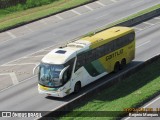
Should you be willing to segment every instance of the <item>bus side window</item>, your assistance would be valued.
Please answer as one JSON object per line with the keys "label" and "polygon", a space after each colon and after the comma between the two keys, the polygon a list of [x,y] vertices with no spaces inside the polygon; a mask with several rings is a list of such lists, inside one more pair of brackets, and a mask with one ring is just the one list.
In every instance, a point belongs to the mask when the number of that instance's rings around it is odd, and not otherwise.
{"label": "bus side window", "polygon": [[120,47],[122,47],[128,44],[127,39],[129,38],[126,36],[124,36],[120,38]]}
{"label": "bus side window", "polygon": [[96,48],[96,59],[101,58],[99,57],[103,56],[103,52],[105,52],[103,50],[103,46],[99,46],[101,47]]}
{"label": "bus side window", "polygon": [[89,63],[92,61],[92,50],[88,51],[86,53],[86,62]]}
{"label": "bus side window", "polygon": [[114,41],[111,41],[110,44],[110,52],[114,51],[115,50],[114,45]]}
{"label": "bus side window", "polygon": [[97,54],[97,49],[93,49],[91,52],[92,55],[91,62],[95,60],[96,60],[97,56],[96,52]]}
{"label": "bus side window", "polygon": [[104,47],[105,49],[105,53],[104,51],[105,54],[109,53],[110,47],[108,42]]}
{"label": "bus side window", "polygon": [[134,40],[135,38],[135,33],[133,31],[131,34],[130,32],[129,39],[130,42]]}
{"label": "bus side window", "polygon": [[66,70],[67,78],[68,79],[70,79],[72,73],[74,61],[75,61],[75,58],[73,58],[67,62],[66,65],[67,67],[69,64],[69,68]]}
{"label": "bus side window", "polygon": [[80,53],[82,54],[77,55],[77,59],[76,63],[75,72],[81,67],[85,64],[85,53]]}

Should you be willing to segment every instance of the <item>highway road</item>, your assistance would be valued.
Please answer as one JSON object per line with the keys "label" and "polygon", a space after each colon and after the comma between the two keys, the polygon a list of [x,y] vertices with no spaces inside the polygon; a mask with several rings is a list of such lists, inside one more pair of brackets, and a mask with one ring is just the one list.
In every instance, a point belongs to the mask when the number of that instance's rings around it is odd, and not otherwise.
{"label": "highway road", "polygon": [[[114,76],[113,73],[110,77],[110,75],[105,77],[95,84],[94,83],[83,89],[81,93],[77,95],[70,95],[70,96],[63,99],[53,98],[38,94],[37,87],[37,76],[34,77],[29,80],[28,80],[17,85],[1,92],[0,95],[1,96],[0,99],[0,111],[4,110],[8,111],[47,111],[55,109],[60,106],[67,103],[68,102],[83,94],[88,90],[95,87],[95,85],[102,83],[106,81],[106,79],[108,80]],[[130,68],[135,66],[135,62],[137,64],[139,64],[152,57],[160,53],[160,43],[159,39],[160,31],[160,24],[159,24],[152,26],[145,29],[136,33],[137,37],[136,44],[136,58],[124,71],[130,69]],[[121,72],[117,74],[121,74],[123,71],[121,71]]]}
{"label": "highway road", "polygon": [[[64,42],[71,39],[93,30],[98,27],[103,26],[124,17],[143,9],[156,4],[160,3],[160,0],[148,0],[147,2],[143,0],[140,2],[137,0],[123,0],[113,4],[109,5],[100,9],[94,11],[74,18],[66,20],[38,31],[24,36],[9,40],[0,44],[0,64],[5,64],[5,63],[34,52],[44,48],[58,43],[59,42]],[[65,99],[51,98],[44,95],[39,95],[37,89],[37,76],[34,76],[23,82],[17,85],[5,90],[0,92],[0,111],[5,111],[3,110],[9,111],[13,110],[14,111],[47,111],[55,109],[60,106],[72,100],[81,95],[91,88],[92,88],[96,85],[94,83],[87,87],[83,89],[81,93],[77,95],[71,95]],[[124,71],[132,67],[134,67],[135,63],[139,64],[152,57],[160,53],[160,43],[159,39],[160,31],[160,24],[155,25],[143,30],[136,32],[137,37],[136,46],[137,47],[136,52],[136,57],[135,62],[131,63],[129,67],[124,70]],[[109,75],[99,81],[98,83],[103,83],[106,79],[109,80],[112,76]],[[122,70],[119,74],[121,74]]]}
{"label": "highway road", "polygon": [[66,40],[70,40],[77,37],[94,30],[97,28],[113,22],[132,14],[144,9],[160,3],[160,1],[158,0],[146,0],[148,1],[143,0],[139,1],[140,0],[120,0],[120,1],[113,4],[106,5],[106,6],[87,13],[70,19],[64,20],[56,24],[52,24],[38,31],[19,37],[3,42],[0,42],[0,65],[4,64],[5,63],[32,53],[39,50],[49,46],[54,45],[60,42],[62,43],[66,41]]}

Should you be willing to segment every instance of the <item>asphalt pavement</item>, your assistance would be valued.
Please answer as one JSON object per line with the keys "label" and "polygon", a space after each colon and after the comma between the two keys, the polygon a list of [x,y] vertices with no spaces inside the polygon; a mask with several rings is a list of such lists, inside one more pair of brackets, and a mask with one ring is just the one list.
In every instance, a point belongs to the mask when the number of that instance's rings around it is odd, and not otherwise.
{"label": "asphalt pavement", "polygon": [[[93,10],[90,9],[90,12],[86,12],[85,14],[75,16],[69,19],[64,19],[59,22],[55,24],[50,24],[42,29],[37,30],[24,35],[19,36],[0,42],[0,61],[1,67],[0,80],[1,84],[3,79],[9,80],[5,84],[11,88],[3,89],[0,93],[0,111],[48,111],[53,110],[60,106],[65,104],[70,101],[83,94],[87,91],[95,87],[95,84],[93,84],[88,87],[83,89],[81,93],[77,95],[71,95],[64,99],[53,98],[47,97],[43,95],[38,94],[37,87],[37,76],[33,76],[31,73],[33,68],[45,54],[58,45],[89,32],[113,22],[136,12],[144,9],[154,5],[160,3],[159,0],[137,1],[139,0],[128,1],[130,0],[119,0],[98,8],[94,9],[93,5]],[[134,62],[143,62],[152,57],[159,54],[160,48],[160,43],[159,39],[160,31],[160,23],[159,25],[160,16],[148,21],[134,27],[136,30],[136,38],[137,36],[136,45],[136,58],[133,63],[132,62],[129,67],[123,71],[135,66]],[[101,84],[107,79],[109,79],[114,76],[107,76],[101,80],[99,84]],[[19,74],[19,77],[16,76]]]}
{"label": "asphalt pavement", "polygon": [[[160,3],[158,0],[139,1],[137,0],[130,1],[128,0],[101,0],[93,3],[70,10],[32,23],[26,25],[6,32],[4,33],[0,33],[0,62],[0,90],[16,85],[25,80],[33,76],[32,71],[35,66],[39,63],[41,58],[47,53],[51,50],[59,45],[63,44],[79,36],[107,25],[108,24],[118,20],[136,12],[144,9],[154,5]],[[153,21],[148,22],[149,24],[145,23],[141,23],[144,25],[137,26],[135,27],[136,31],[145,29],[147,27],[154,25],[160,21],[160,20],[155,18]],[[24,28],[25,29],[30,29],[30,32],[25,32]],[[7,39],[6,35],[13,37]],[[75,16],[68,14],[74,14],[77,13]],[[45,25],[42,21],[46,21]],[[54,21],[57,20],[57,22]]]}
{"label": "asphalt pavement", "polygon": [[[84,88],[81,93],[77,95],[73,95],[73,94],[63,99],[53,98],[38,94],[37,87],[37,76],[35,76],[24,82],[22,82],[19,84],[15,86],[1,92],[0,93],[1,98],[0,99],[0,111],[48,111],[53,110],[60,106],[64,105],[68,102],[74,99],[75,99],[81,95],[83,95],[87,91],[94,88],[95,87],[99,84],[102,84],[107,80],[113,77],[114,75],[112,76],[107,76],[102,79],[99,83],[89,85],[88,87]],[[139,31],[135,34],[137,35],[136,46],[136,58],[129,66],[129,67],[124,70],[124,71],[129,69],[135,66],[134,62],[135,63],[136,62],[139,64],[154,56],[159,54],[160,49],[159,45],[160,45],[159,37],[160,33],[160,24],[157,24],[157,25],[149,27],[147,29],[140,31]],[[121,74],[123,71],[122,71],[118,74]],[[154,30],[154,34],[153,32]]]}

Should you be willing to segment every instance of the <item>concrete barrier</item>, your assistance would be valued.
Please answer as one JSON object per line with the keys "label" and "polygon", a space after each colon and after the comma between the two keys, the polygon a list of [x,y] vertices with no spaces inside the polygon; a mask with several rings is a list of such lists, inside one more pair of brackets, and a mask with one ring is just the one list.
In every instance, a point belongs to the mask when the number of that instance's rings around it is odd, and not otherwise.
{"label": "concrete barrier", "polygon": [[144,15],[136,17],[127,21],[117,24],[116,26],[128,26],[128,27],[136,25],[144,21],[146,21],[152,18],[160,15],[160,8],[158,9],[157,9],[148,13],[145,13]]}
{"label": "concrete barrier", "polygon": [[[91,96],[95,95],[95,93],[101,92],[103,90],[107,87],[108,87],[119,81],[121,81],[125,79],[125,78],[130,76],[130,75],[139,71],[147,65],[151,64],[158,60],[159,58],[160,60],[160,54],[150,59],[145,62],[141,63],[136,66],[135,66],[132,68],[124,72],[119,75],[113,77],[108,81],[104,84],[100,86],[98,86],[94,89],[89,91],[81,96],[75,99],[70,101],[70,102],[65,105],[60,107],[54,111],[49,113],[48,113],[44,116],[42,117],[59,117],[66,114],[67,113],[71,111],[75,108],[79,106],[78,104],[77,106],[77,103],[81,103],[83,101],[88,100]],[[151,99],[147,99],[149,100],[143,101],[146,102]],[[141,105],[137,106],[140,107],[140,106]],[[42,119],[44,118],[39,118]]]}
{"label": "concrete barrier", "polygon": [[[77,103],[81,103],[79,102],[84,101],[88,99],[88,98],[96,93],[97,93],[104,89],[108,86],[110,86],[115,83],[115,82],[120,81],[134,73],[137,72],[147,65],[152,63],[157,60],[160,59],[160,55],[158,55],[150,59],[143,63],[137,65],[126,71],[119,75],[115,76],[108,81],[104,84],[100,86],[97,86],[95,89],[91,90],[90,91],[75,99],[70,101],[69,103],[65,103],[67,104],[58,108],[54,111],[48,113],[44,116],[42,117],[60,117],[60,116],[65,114],[69,111],[72,111],[76,106],[77,108]],[[132,26],[140,23],[152,18],[160,15],[160,8],[158,9],[157,9],[148,13],[142,15],[129,20],[115,25],[116,26]],[[99,33],[101,31],[100,29]],[[39,118],[42,119],[44,118]]]}

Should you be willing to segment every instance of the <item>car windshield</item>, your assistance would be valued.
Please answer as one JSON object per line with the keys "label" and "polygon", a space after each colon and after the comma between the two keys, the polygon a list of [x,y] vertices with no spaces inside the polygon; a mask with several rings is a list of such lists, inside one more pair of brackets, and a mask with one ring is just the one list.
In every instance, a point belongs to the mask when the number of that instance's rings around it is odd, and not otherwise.
{"label": "car windshield", "polygon": [[49,87],[57,87],[62,85],[61,81],[59,79],[59,75],[62,70],[64,67],[64,65],[60,65],[48,64],[41,63],[39,69],[39,83],[42,85]]}

